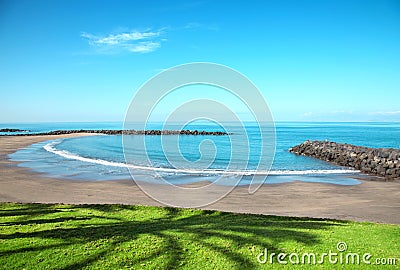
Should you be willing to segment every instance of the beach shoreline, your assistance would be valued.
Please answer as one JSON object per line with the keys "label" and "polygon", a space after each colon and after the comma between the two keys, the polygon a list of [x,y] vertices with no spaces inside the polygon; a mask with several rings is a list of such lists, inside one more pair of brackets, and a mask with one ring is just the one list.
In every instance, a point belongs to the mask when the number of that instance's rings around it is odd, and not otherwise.
{"label": "beach shoreline", "polygon": [[[382,182],[361,180],[362,184],[351,186],[343,186],[331,184],[309,183],[294,181],[289,183],[264,185],[254,194],[250,195],[246,186],[237,187],[224,198],[215,203],[203,208],[205,209],[244,213],[321,218],[400,224],[400,218],[398,214],[400,210],[400,181]],[[57,179],[17,166],[18,163],[8,159],[8,155],[20,149],[42,141],[80,136],[92,136],[96,134],[76,133],[65,135],[23,136],[0,136],[0,202],[41,203],[88,204],[119,204],[163,206],[163,205],[144,194],[133,180],[87,181]]]}

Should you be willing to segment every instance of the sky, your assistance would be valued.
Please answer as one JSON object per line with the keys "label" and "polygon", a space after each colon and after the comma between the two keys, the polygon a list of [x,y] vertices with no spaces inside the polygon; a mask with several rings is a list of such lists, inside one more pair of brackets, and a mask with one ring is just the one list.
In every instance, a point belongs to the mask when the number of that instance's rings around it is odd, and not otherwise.
{"label": "sky", "polygon": [[[193,62],[208,62],[221,64],[239,71],[256,85],[264,97],[276,121],[400,121],[400,1],[337,0],[333,1],[122,1],[40,1],[14,1],[0,0],[0,122],[30,122],[123,121],[128,107],[134,95],[147,80],[170,67]],[[213,91],[199,87],[189,87],[183,97],[194,98],[198,95],[213,98]],[[215,94],[230,106],[235,106],[234,96]],[[168,111],[168,102],[163,102],[157,110],[161,113]]]}

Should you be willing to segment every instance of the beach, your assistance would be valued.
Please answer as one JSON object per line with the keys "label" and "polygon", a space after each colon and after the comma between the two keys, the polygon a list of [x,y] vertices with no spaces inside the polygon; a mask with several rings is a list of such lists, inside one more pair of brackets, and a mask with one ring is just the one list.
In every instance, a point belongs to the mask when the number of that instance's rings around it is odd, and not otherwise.
{"label": "beach", "polygon": [[[297,181],[289,183],[264,185],[253,195],[248,194],[247,186],[237,187],[224,198],[217,202],[204,208],[205,209],[244,213],[321,218],[400,224],[400,181],[385,182],[379,181],[361,180],[362,184],[349,186],[318,183],[309,183]],[[114,204],[147,205],[163,206],[161,204],[144,194],[132,179],[108,181],[85,181],[60,179],[33,172],[27,168],[18,167],[16,162],[9,161],[7,155],[19,149],[41,141],[79,136],[93,136],[93,134],[71,134],[67,135],[37,136],[21,137],[8,136],[0,137],[0,165],[1,169],[0,186],[0,202],[40,203],[89,204]]]}

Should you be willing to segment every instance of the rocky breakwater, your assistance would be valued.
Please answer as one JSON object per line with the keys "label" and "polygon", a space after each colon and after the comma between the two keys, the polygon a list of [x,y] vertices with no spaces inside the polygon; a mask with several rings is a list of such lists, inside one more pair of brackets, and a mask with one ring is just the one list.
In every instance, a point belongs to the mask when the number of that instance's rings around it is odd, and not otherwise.
{"label": "rocky breakwater", "polygon": [[400,179],[400,149],[384,148],[371,148],[358,146],[347,144],[342,144],[333,142],[313,141],[306,141],[301,144],[290,148],[289,151],[296,154],[313,157],[339,165],[354,168],[368,174],[378,175],[386,178],[387,179]]}
{"label": "rocky breakwater", "polygon": [[14,136],[26,136],[49,135],[61,135],[79,133],[105,134],[106,135],[123,135],[121,134],[130,135],[206,135],[217,136],[230,135],[226,132],[214,131],[209,131],[187,130],[86,130],[80,129],[82,130],[59,130],[47,132],[38,133],[16,134],[11,135]]}
{"label": "rocky breakwater", "polygon": [[29,132],[29,130],[25,130],[10,128],[2,128],[4,129],[0,129],[0,132]]}

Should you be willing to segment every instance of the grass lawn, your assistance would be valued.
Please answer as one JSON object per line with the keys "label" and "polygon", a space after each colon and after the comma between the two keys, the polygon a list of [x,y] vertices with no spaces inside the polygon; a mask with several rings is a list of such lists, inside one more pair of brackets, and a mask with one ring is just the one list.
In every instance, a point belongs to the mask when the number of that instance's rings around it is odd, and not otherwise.
{"label": "grass lawn", "polygon": [[[60,205],[38,204],[4,204],[0,205],[0,269],[119,269],[124,268],[145,269],[279,269],[284,266],[278,263],[276,256],[269,262],[271,253],[287,253],[286,257],[282,259],[288,262],[285,268],[296,269],[309,269],[311,265],[304,256],[305,264],[301,263],[303,253],[315,253],[317,262],[321,259],[321,254],[331,252],[341,254],[331,260],[343,258],[343,263],[330,264],[328,256],[324,257],[324,264],[315,267],[329,269],[376,269],[376,258],[383,258],[380,262],[387,262],[383,269],[400,269],[400,226],[380,224],[351,222],[332,220],[237,214],[223,212],[141,206],[109,205]],[[358,253],[360,257],[360,264],[345,264],[345,258],[347,253]],[[256,256],[267,249],[269,255],[266,263],[260,265]],[[362,263],[363,253],[370,253],[370,265]],[[344,242],[348,245],[345,251],[339,252],[337,248],[338,242]],[[395,258],[396,265],[388,265],[390,258]],[[296,252],[299,258],[299,264],[292,265],[296,258]]]}

